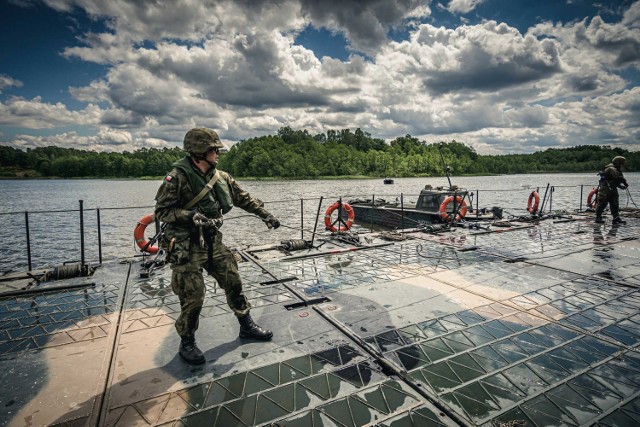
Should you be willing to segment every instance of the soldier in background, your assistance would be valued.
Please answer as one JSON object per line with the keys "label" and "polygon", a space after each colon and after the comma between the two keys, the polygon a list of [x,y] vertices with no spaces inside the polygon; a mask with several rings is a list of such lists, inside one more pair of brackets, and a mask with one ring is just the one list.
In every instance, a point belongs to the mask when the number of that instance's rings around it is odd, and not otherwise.
{"label": "soldier in background", "polygon": [[617,156],[613,158],[612,163],[606,166],[604,171],[600,173],[600,177],[598,193],[598,201],[596,209],[596,223],[604,223],[602,215],[608,203],[613,217],[612,224],[625,224],[626,222],[621,219],[619,215],[619,199],[618,188],[625,190],[628,186],[627,182],[623,175],[621,169],[627,159],[621,156]]}
{"label": "soldier in background", "polygon": [[173,164],[174,168],[165,178],[157,193],[155,211],[157,218],[166,224],[160,244],[165,251],[172,270],[171,284],[173,292],[179,296],[181,313],[174,325],[181,339],[179,355],[190,364],[202,364],[206,359],[196,344],[195,333],[199,324],[199,316],[205,299],[205,285],[202,271],[203,267],[213,277],[225,292],[228,304],[240,323],[239,338],[252,338],[262,340],[271,340],[273,333],[255,324],[249,313],[250,305],[244,294],[236,260],[231,252],[222,242],[222,235],[219,230],[222,223],[222,215],[227,213],[234,205],[263,219],[269,229],[279,227],[279,221],[264,208],[262,202],[241,189],[230,175],[216,168],[220,153],[223,146],[216,132],[205,128],[195,128],[187,132],[184,139],[184,150],[190,154]]}

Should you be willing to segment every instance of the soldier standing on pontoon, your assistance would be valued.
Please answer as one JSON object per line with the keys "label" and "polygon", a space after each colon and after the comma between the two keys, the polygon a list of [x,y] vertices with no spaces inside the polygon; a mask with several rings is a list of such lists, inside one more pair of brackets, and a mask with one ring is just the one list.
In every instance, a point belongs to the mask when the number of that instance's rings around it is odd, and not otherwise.
{"label": "soldier standing on pontoon", "polygon": [[222,235],[219,230],[222,223],[222,215],[227,213],[234,205],[260,217],[270,229],[280,227],[280,222],[263,207],[263,203],[242,189],[228,173],[216,169],[222,144],[216,131],[204,128],[195,128],[187,132],[184,139],[184,150],[190,154],[176,162],[173,169],[165,178],[157,193],[155,211],[158,219],[166,224],[160,244],[167,252],[172,271],[172,291],[180,297],[181,313],[174,325],[181,339],[179,355],[190,364],[203,364],[206,358],[195,343],[195,333],[198,328],[200,314],[205,298],[205,285],[202,271],[203,267],[213,277],[225,292],[228,304],[240,323],[239,338],[252,338],[262,340],[271,340],[273,333],[254,323],[249,313],[251,307],[244,294],[236,260],[231,252],[222,242]]}
{"label": "soldier standing on pontoon", "polygon": [[600,173],[600,177],[598,193],[598,201],[596,209],[596,223],[604,223],[602,215],[608,203],[613,217],[612,224],[625,224],[626,222],[621,219],[619,215],[619,199],[618,188],[625,190],[628,186],[627,182],[623,175],[621,169],[627,159],[621,156],[617,156],[613,158],[612,163],[606,166],[604,171]]}

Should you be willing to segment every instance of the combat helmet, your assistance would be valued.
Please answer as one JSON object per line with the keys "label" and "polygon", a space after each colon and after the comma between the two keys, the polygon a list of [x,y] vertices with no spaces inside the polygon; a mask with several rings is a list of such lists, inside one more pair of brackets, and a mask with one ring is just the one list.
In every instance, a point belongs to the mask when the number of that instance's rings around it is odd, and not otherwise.
{"label": "combat helmet", "polygon": [[183,147],[185,151],[196,157],[205,157],[208,149],[211,148],[217,148],[222,149],[224,146],[216,132],[207,128],[193,128],[187,132],[184,138]]}
{"label": "combat helmet", "polygon": [[626,158],[622,156],[617,156],[613,158],[612,163],[615,165],[621,165],[625,163],[626,162]]}

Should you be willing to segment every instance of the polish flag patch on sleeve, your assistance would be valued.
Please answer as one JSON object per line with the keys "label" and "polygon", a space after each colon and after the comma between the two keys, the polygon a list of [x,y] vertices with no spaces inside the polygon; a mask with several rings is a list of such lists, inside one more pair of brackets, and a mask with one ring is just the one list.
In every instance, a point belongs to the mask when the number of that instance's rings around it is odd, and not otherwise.
{"label": "polish flag patch on sleeve", "polygon": [[165,179],[167,181],[171,181],[173,179],[171,175],[167,175]]}

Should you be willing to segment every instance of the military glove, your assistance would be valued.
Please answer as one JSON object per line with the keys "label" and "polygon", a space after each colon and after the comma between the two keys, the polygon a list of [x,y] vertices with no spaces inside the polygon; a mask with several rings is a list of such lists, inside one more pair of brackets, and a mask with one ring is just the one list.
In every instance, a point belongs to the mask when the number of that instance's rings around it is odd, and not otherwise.
{"label": "military glove", "polygon": [[194,211],[192,215],[191,216],[191,220],[193,224],[199,227],[208,224],[210,220],[204,215],[198,212]]}
{"label": "military glove", "polygon": [[265,218],[263,220],[269,229],[277,229],[280,225],[280,221],[276,218],[271,214],[270,214]]}

